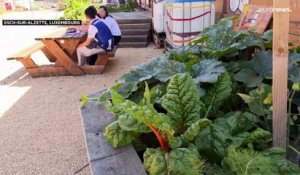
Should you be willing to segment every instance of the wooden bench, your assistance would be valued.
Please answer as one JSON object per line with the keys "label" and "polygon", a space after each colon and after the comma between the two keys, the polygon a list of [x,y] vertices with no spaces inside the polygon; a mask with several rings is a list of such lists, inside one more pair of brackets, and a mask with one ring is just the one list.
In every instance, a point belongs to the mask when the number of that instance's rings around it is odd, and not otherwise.
{"label": "wooden bench", "polygon": [[97,59],[95,63],[95,65],[101,65],[105,66],[108,62],[109,61],[109,57],[114,57],[117,49],[117,47],[116,45],[112,51],[109,51],[107,52],[103,51],[98,53],[97,55],[98,55]]}
{"label": "wooden bench", "polygon": [[[45,44],[42,42],[37,42],[27,47],[19,52],[7,58],[7,60],[13,60],[20,61],[31,76],[31,77],[35,78],[36,77],[55,76],[72,75],[61,63],[47,48]],[[81,66],[77,67],[84,73],[81,75],[88,74],[102,74],[107,63],[108,63],[109,57],[114,57],[117,47],[115,47],[112,51],[108,52],[99,52],[98,55],[95,65],[91,65]],[[32,60],[31,55],[40,50],[41,50],[49,60],[51,62],[55,62],[54,66],[39,66]],[[77,48],[73,48],[76,49],[72,52],[75,52]]]}
{"label": "wooden bench", "polygon": [[35,52],[44,48],[45,47],[43,43],[41,42],[37,42],[33,44],[19,52],[7,58],[7,60],[14,60],[19,61],[23,64],[26,69],[35,68],[39,67],[34,63],[34,62],[31,57],[31,55]]}

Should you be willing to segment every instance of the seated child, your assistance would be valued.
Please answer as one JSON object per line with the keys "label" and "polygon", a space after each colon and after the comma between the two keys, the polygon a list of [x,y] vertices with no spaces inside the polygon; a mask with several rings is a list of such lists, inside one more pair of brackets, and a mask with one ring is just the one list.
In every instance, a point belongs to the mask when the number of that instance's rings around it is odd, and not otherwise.
{"label": "seated child", "polygon": [[89,6],[85,11],[86,18],[89,23],[88,31],[88,35],[86,41],[85,40],[82,44],[81,43],[77,49],[78,62],[78,66],[81,66],[86,65],[86,61],[87,57],[88,57],[102,51],[107,51],[112,50],[114,46],[112,33],[111,32],[109,28],[103,22],[96,18],[97,11],[94,6]]}

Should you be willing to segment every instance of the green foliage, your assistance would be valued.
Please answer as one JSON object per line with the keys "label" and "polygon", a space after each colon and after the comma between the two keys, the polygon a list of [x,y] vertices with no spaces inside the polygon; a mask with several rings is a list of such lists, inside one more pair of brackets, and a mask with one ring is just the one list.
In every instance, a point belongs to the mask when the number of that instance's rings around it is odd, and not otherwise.
{"label": "green foliage", "polygon": [[161,100],[164,94],[166,94],[167,88],[167,86],[163,84],[159,84],[157,85],[152,88],[151,87],[150,93],[151,99],[151,103],[155,104],[156,103],[161,103]]}
{"label": "green foliage", "polygon": [[234,112],[236,113],[230,113],[223,117],[216,119],[214,124],[212,124],[199,133],[200,134],[196,137],[195,144],[200,153],[204,155],[211,162],[218,163],[222,161],[226,154],[227,145],[232,144],[239,146],[248,145],[253,148],[253,143],[259,142],[262,146],[266,146],[266,145],[270,138],[268,137],[271,133],[265,134],[265,130],[260,130],[261,136],[256,130],[251,132],[252,129],[255,128],[256,124],[259,120],[259,118],[252,114],[248,113]]}
{"label": "green foliage", "polygon": [[215,83],[218,79],[219,76],[226,71],[224,67],[220,64],[222,63],[215,60],[216,59],[213,59],[209,60],[204,60],[194,65],[193,64],[194,80],[196,84],[199,84],[200,82],[211,83]]}
{"label": "green foliage", "polygon": [[211,165],[209,164],[208,163],[204,169],[206,175],[232,175],[232,173],[228,170],[219,166],[215,164]]}
{"label": "green foliage", "polygon": [[140,122],[135,118],[129,115],[125,114],[118,116],[118,120],[117,120],[119,125],[122,130],[129,131],[144,133],[146,133],[150,132],[150,129],[144,124]]}
{"label": "green foliage", "polygon": [[[116,121],[107,126],[104,135],[108,142],[116,148],[130,143],[139,143],[139,150],[144,150],[144,166],[148,173],[153,175],[202,174],[299,174],[299,168],[284,159],[282,150],[275,148],[268,149],[272,140],[270,129],[272,97],[270,82],[272,78],[272,51],[268,50],[272,44],[272,31],[265,32],[262,36],[249,32],[244,31],[236,32],[231,29],[232,21],[228,19],[224,19],[217,24],[204,30],[202,35],[198,41],[184,48],[172,51],[159,58],[153,59],[148,63],[136,67],[121,77],[126,81],[122,85],[118,83],[96,100],[105,102],[107,109],[118,117]],[[300,56],[296,51],[289,56],[289,81],[298,84],[300,72],[299,66]],[[151,142],[160,143],[160,149],[155,145],[149,145],[142,143],[144,139],[138,140],[146,135]],[[83,107],[90,99],[84,96],[82,101]],[[290,100],[289,106],[294,115],[295,108]],[[294,91],[288,97],[295,102]],[[151,136],[155,136],[157,140],[153,141]],[[294,84],[294,90],[299,89]],[[206,164],[203,159],[207,160]]]}
{"label": "green foliage", "polygon": [[248,87],[257,87],[263,80],[264,79],[271,79],[272,77],[272,52],[268,51],[264,51],[256,53],[251,61],[240,62],[240,66],[242,69],[234,75],[234,78],[238,81],[245,83]]}
{"label": "green foliage", "polygon": [[258,128],[252,132],[248,135],[246,136],[245,140],[243,140],[242,144],[244,145],[248,145],[248,147],[252,147],[253,149],[253,145],[257,145],[256,146],[261,143],[264,144],[265,144],[265,142],[272,139],[272,134],[268,131],[264,130],[260,128]]}
{"label": "green foliage", "polygon": [[167,93],[163,97],[162,102],[162,106],[168,111],[168,115],[172,121],[172,124],[177,132],[181,133],[186,130],[186,128],[198,120],[200,117],[201,104],[198,96],[197,89],[193,81],[191,76],[187,74],[176,74],[171,80],[167,88]]}
{"label": "green foliage", "polygon": [[[255,150],[243,149],[237,149],[233,146],[228,146],[228,153],[227,157],[223,160],[223,164],[233,173],[237,175],[246,175],[255,174],[255,175],[259,174],[263,175],[264,174],[273,174],[290,175],[295,174],[295,175],[300,173],[300,168],[284,159],[282,156],[278,156],[276,153],[274,157],[272,153],[274,149],[266,152],[269,152],[264,154],[253,151]],[[277,154],[277,149],[276,152]]]}
{"label": "green foliage", "polygon": [[98,100],[98,98],[91,98],[84,95],[82,95],[81,98],[80,106],[81,108],[85,107],[88,102],[94,100]]}
{"label": "green foliage", "polygon": [[199,46],[195,45],[190,45],[180,48],[171,50],[169,54],[169,59],[177,61],[185,64],[185,68],[187,72],[191,73],[193,65],[198,63],[203,60],[201,55],[199,53]]}
{"label": "green foliage", "polygon": [[209,88],[206,93],[202,99],[207,109],[205,116],[206,117],[211,116],[209,115],[215,114],[220,107],[231,94],[232,90],[232,84],[231,79],[228,73],[225,73],[220,77],[218,81]]}
{"label": "green foliage", "polygon": [[162,149],[158,148],[154,149],[152,148],[148,148],[144,153],[143,157],[144,159],[144,166],[147,171],[148,173],[149,171],[149,175],[166,175],[167,173],[167,165],[165,157],[165,155]]}
{"label": "green foliage", "polygon": [[102,4],[93,4],[93,1],[89,0],[65,0],[66,5],[66,9],[64,11],[64,16],[59,19],[74,20],[85,20],[84,10],[89,6],[92,5],[94,5],[97,10],[101,5],[105,5],[107,8],[109,13],[116,12],[130,12],[134,10],[133,0],[128,0],[126,4],[117,6],[118,5]]}
{"label": "green foliage", "polygon": [[149,172],[149,175],[195,175],[202,174],[202,173],[204,166],[204,162],[201,158],[194,145],[190,145],[186,148],[178,148],[173,150],[167,155],[164,154],[163,150],[159,148],[153,149],[154,148],[149,148],[145,151],[144,156],[144,166],[147,172]]}
{"label": "green foliage", "polygon": [[[134,5],[132,0],[127,0],[127,3],[125,4],[120,4],[116,5],[112,4],[106,4],[105,5],[107,8],[109,13],[116,12],[130,12],[134,11]],[[104,5],[104,4],[100,4],[103,5]]]}
{"label": "green foliage", "polygon": [[84,12],[87,7],[91,5],[90,1],[88,0],[66,0],[66,9],[64,11],[64,16],[60,18],[62,19],[69,20],[85,20],[85,17]]}
{"label": "green foliage", "polygon": [[200,159],[200,156],[197,150],[194,145],[191,145],[187,148],[178,148],[171,151],[170,154],[168,168],[168,174],[173,175],[196,175],[201,174],[202,170],[204,167],[204,161]]}
{"label": "green foliage", "polygon": [[183,145],[187,145],[195,140],[196,137],[199,133],[201,131],[208,126],[211,122],[210,120],[206,119],[199,119],[198,121],[194,123],[181,135],[170,140],[170,147],[175,148],[181,147]]}
{"label": "green foliage", "polygon": [[248,94],[244,94],[238,93],[238,94],[248,106],[249,109],[248,110],[254,114],[258,116],[263,118],[263,121],[260,122],[260,126],[271,131],[271,125],[272,113],[271,109],[272,101],[272,96],[271,92],[272,90],[271,86],[270,86],[266,84],[262,84],[258,86],[258,88],[253,90],[249,92],[249,96]]}
{"label": "green foliage", "polygon": [[90,99],[88,97],[83,95],[81,98],[80,106],[81,108],[85,106],[86,105],[89,100],[90,102]]}
{"label": "green foliage", "polygon": [[[230,67],[233,67],[233,63],[236,70],[233,72],[235,72],[234,76],[235,80],[242,82],[248,87],[256,87],[266,79],[267,80],[272,79],[272,51],[268,50],[269,51],[262,51],[255,53],[253,59],[249,61],[244,61],[234,62],[230,63]],[[289,79],[290,81],[295,83],[300,82],[300,77],[299,79],[300,71],[300,70],[298,66],[300,59],[300,54],[296,53],[290,53],[289,56],[289,63],[288,67],[289,71]]]}
{"label": "green foliage", "polygon": [[122,129],[121,128],[116,120],[115,122],[114,122],[110,124],[105,128],[105,133],[104,131],[103,135],[106,139],[106,141],[110,143],[114,148],[120,147],[130,143],[138,136],[138,133],[136,132],[130,131],[126,131]]}
{"label": "green foliage", "polygon": [[272,90],[271,86],[265,84],[261,84],[258,88],[249,92],[249,95],[240,93],[238,94],[244,101],[244,102],[248,104],[250,112],[251,112],[259,116],[271,115],[271,111],[269,110],[268,105],[266,105],[264,104],[264,100],[268,97]]}
{"label": "green foliage", "polygon": [[[204,164],[199,155],[195,146],[191,145],[198,133],[205,128],[211,123],[208,119],[200,119],[200,111],[201,103],[198,96],[196,86],[191,76],[187,74],[177,74],[173,76],[167,86],[166,93],[161,100],[161,105],[167,110],[167,114],[158,113],[152,104],[154,91],[166,88],[164,87],[155,86],[151,89],[157,89],[151,91],[147,83],[145,83],[145,89],[143,98],[138,104],[126,99],[119,93],[122,84],[117,84],[110,89],[111,101],[106,101],[106,108],[118,116],[118,120],[114,122],[106,127],[104,135],[108,142],[117,147],[133,142],[140,133],[147,133],[153,131],[161,145],[161,149],[147,149],[144,155],[144,164],[147,171],[151,174],[180,174],[197,174],[201,172]],[[165,160],[158,165],[158,161]]]}
{"label": "green foliage", "polygon": [[199,49],[204,55],[210,58],[214,58],[233,57],[238,55],[240,51],[253,47],[257,47],[263,49],[265,40],[270,39],[267,36],[264,38],[254,33],[246,31],[236,31],[232,30],[233,23],[231,19],[225,18],[218,23],[204,29],[200,38],[194,44],[201,44],[204,46]]}
{"label": "green foliage", "polygon": [[133,81],[137,81],[139,82],[153,78],[157,79],[163,82],[165,82],[169,80],[172,76],[178,73],[185,73],[184,64],[178,62],[173,60],[169,60],[168,58],[164,57],[162,58],[157,58],[153,59],[147,64],[140,65],[136,67],[128,73],[125,74],[120,78],[123,79],[127,82]]}

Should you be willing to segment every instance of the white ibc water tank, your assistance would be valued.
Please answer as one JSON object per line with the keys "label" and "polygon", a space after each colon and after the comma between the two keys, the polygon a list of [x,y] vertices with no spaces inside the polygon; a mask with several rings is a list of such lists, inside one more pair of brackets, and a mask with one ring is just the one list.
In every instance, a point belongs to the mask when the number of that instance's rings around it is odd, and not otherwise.
{"label": "white ibc water tank", "polygon": [[161,2],[157,2],[153,3],[153,22],[154,30],[158,33],[166,32],[165,31],[165,27],[164,29],[165,25],[165,1],[159,1]]}
{"label": "white ibc water tank", "polygon": [[214,0],[168,0],[166,4],[166,24],[167,24],[166,28],[167,42],[173,46],[173,47],[177,47],[184,46],[188,44],[194,40],[198,38],[199,35],[204,28],[209,26],[215,23],[215,11]]}

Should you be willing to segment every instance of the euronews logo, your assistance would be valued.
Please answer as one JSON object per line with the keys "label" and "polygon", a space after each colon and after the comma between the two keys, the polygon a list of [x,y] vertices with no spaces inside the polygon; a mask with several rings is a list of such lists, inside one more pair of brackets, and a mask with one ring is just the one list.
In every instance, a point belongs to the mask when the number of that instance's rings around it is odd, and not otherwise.
{"label": "euronews logo", "polygon": [[260,12],[264,12],[279,13],[290,13],[293,11],[289,8],[260,8],[259,10]]}

